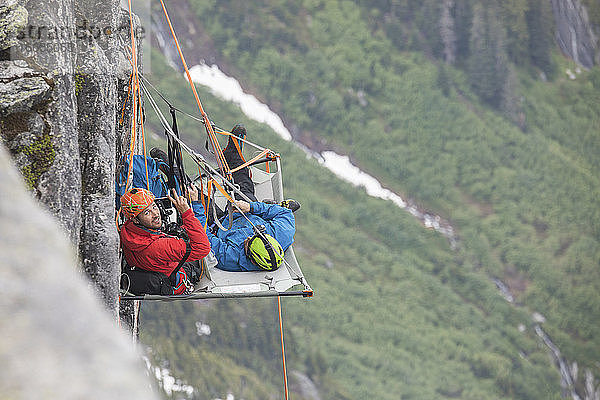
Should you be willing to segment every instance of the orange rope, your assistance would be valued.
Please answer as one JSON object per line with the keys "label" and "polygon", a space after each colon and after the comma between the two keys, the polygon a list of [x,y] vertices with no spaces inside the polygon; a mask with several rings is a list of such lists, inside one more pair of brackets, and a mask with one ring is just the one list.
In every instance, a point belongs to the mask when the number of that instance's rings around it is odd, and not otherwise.
{"label": "orange rope", "polygon": [[207,115],[202,106],[186,62],[180,46],[163,0],[160,0],[162,8],[177,48],[181,60],[196,101],[199,110],[204,120],[204,124],[208,135],[219,165],[228,178],[230,178],[230,173],[228,165],[225,159],[221,148],[215,135],[214,130]]}
{"label": "orange rope", "polygon": [[268,149],[266,149],[264,150],[252,159],[237,167],[231,170],[232,173],[244,168],[251,164],[270,152],[272,152]]}
{"label": "orange rope", "polygon": [[135,147],[136,135],[136,126],[137,118],[136,120],[137,108],[137,97],[136,93],[137,87],[136,83],[137,81],[137,59],[135,47],[135,37],[133,27],[133,20],[131,0],[128,0],[131,44],[132,64],[133,69],[132,74],[133,93],[132,94],[132,108],[131,131],[130,153],[128,174],[127,178],[126,189],[130,187],[131,179],[133,175],[132,166],[133,168],[133,155]]}
{"label": "orange rope", "polygon": [[[215,130],[215,133],[221,134],[222,135],[229,136],[233,137],[233,141],[238,153],[243,161],[245,161],[240,145],[239,146],[240,139],[239,137],[235,135],[230,132],[221,130]],[[245,139],[240,141],[245,142]],[[230,171],[233,172],[235,171]]]}
{"label": "orange rope", "polygon": [[133,166],[133,155],[135,147],[135,113],[136,115],[135,106],[135,100],[133,100],[134,106],[132,113],[131,124],[132,125],[131,132],[130,150],[129,159],[129,167],[127,172],[126,191],[130,186],[131,181],[133,174],[132,168]]}
{"label": "orange rope", "polygon": [[140,108],[140,114],[139,112],[141,134],[144,159],[147,189],[150,190],[148,167],[146,153],[146,146],[143,119],[143,114],[141,110],[142,105],[138,71],[137,66],[137,56],[135,42],[135,36],[133,26],[133,17],[131,0],[128,0],[128,6],[130,27],[131,49],[131,62],[133,70],[132,73],[132,81],[133,87],[132,100],[133,112],[131,138],[132,144],[130,150],[130,157],[127,184],[125,188],[129,188],[130,179],[133,175],[133,155],[135,148],[135,138],[137,134],[137,109]]}
{"label": "orange rope", "polygon": [[[246,161],[242,153],[242,151],[239,144],[239,141],[236,136],[235,138],[234,136],[233,141],[233,142],[241,159],[245,162]],[[235,171],[231,171],[232,173]]]}
{"label": "orange rope", "polygon": [[212,179],[211,180],[211,181],[220,192],[232,203],[234,202],[234,200],[225,190],[216,180]]}
{"label": "orange rope", "polygon": [[284,383],[285,399],[288,400],[288,387],[286,367],[285,354],[283,327],[281,308],[281,296],[277,297],[278,302],[278,306],[279,322],[281,342],[282,354],[282,361],[283,375]]}
{"label": "orange rope", "polygon": [[139,79],[137,83],[138,87],[138,91],[140,110],[140,124],[141,132],[143,147],[143,151],[145,167],[146,179],[147,189],[150,191],[149,175],[148,170],[148,163],[146,151],[146,145],[144,129],[144,122],[143,111],[141,108],[141,94],[139,88]]}

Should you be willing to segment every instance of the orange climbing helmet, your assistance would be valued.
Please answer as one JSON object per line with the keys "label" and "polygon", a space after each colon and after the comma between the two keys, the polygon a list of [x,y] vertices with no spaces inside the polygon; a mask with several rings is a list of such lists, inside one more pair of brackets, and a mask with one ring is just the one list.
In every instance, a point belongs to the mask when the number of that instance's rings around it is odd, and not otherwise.
{"label": "orange climbing helmet", "polygon": [[141,188],[132,188],[121,196],[120,200],[121,206],[121,210],[127,219],[135,217],[154,202],[155,198],[151,191]]}

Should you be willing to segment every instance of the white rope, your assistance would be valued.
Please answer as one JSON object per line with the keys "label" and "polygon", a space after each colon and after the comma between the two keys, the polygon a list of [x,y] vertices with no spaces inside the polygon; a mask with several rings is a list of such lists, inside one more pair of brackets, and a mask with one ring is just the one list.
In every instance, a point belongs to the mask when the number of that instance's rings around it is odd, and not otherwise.
{"label": "white rope", "polygon": [[[186,112],[173,106],[147,78],[140,73],[140,76],[144,82],[148,84],[168,105],[176,111],[200,123],[205,124],[204,118],[202,119]],[[250,141],[239,137],[237,137],[238,140],[251,146],[255,148],[260,152],[268,149]],[[215,127],[222,133],[225,133],[231,135],[231,133],[215,125],[212,126]]]}

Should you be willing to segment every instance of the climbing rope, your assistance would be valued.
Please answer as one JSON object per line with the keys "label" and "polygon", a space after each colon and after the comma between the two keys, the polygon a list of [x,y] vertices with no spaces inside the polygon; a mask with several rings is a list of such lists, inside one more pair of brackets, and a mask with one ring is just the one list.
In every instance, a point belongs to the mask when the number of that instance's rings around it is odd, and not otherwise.
{"label": "climbing rope", "polygon": [[285,346],[284,341],[283,324],[281,308],[281,296],[277,296],[278,308],[279,323],[280,333],[281,344],[282,356],[282,367],[283,373],[284,387],[285,399],[288,400],[288,385],[286,367]]}
{"label": "climbing rope", "polygon": [[[257,144],[244,138],[239,137],[230,132],[223,129],[211,122],[214,133],[226,136],[230,136],[236,139],[234,143],[243,160],[245,159],[241,153],[241,149],[238,143],[241,142],[250,146],[261,152],[266,150],[273,156],[268,160],[273,162],[275,158],[279,158],[279,155],[271,150]],[[204,119],[199,118],[180,109],[174,105],[142,74],[140,74],[142,81],[142,86],[147,86],[146,89],[150,88],[162,99],[170,110],[173,110],[191,119],[204,125],[205,123]],[[149,90],[148,91],[148,95],[150,95]],[[268,163],[267,166],[267,173],[268,169]]]}
{"label": "climbing rope", "polygon": [[229,168],[217,139],[211,123],[201,103],[194,84],[178,40],[170,19],[165,5],[163,0],[160,0],[161,5],[179,54],[183,66],[196,101],[199,110],[201,115],[204,120],[204,124],[214,153],[217,158],[217,164],[221,172],[228,180],[232,180],[232,177]]}
{"label": "climbing rope", "polygon": [[[133,163],[138,133],[138,126],[139,124],[144,158],[146,180],[146,184],[148,191],[150,188],[148,165],[146,155],[146,145],[144,127],[143,105],[140,88],[139,77],[139,71],[137,67],[137,55],[135,43],[135,36],[133,26],[133,16],[131,0],[128,0],[128,7],[130,27],[130,44],[129,48],[123,43],[124,50],[129,62],[133,68],[128,80],[128,93],[121,110],[121,117],[118,123],[122,124],[124,120],[127,102],[131,99],[130,135],[129,151],[127,175],[125,187],[125,191],[129,190],[132,185],[134,171],[133,170]],[[115,217],[115,225],[119,230],[119,220],[122,209],[119,209]],[[122,41],[122,37],[118,38]]]}
{"label": "climbing rope", "polygon": [[139,75],[133,23],[133,16],[131,0],[128,0],[128,8],[130,29],[131,51],[131,55],[130,62],[132,66],[132,73],[129,81],[132,101],[131,134],[128,175],[125,189],[127,190],[131,187],[133,175],[133,158],[135,151],[135,147],[138,130],[138,115],[139,117],[139,123],[142,142],[142,148],[145,164],[146,183],[148,191],[150,188],[147,159],[146,156],[146,145],[144,129],[144,125],[143,106],[140,88]]}

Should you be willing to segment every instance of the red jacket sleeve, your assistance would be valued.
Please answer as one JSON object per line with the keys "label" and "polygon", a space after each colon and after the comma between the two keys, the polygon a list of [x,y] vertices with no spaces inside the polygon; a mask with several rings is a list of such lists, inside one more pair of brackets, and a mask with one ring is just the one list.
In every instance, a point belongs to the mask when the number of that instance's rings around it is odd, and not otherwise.
{"label": "red jacket sleeve", "polygon": [[201,259],[207,256],[210,251],[210,244],[205,231],[201,223],[195,216],[192,209],[190,208],[182,214],[183,226],[188,234],[191,251],[187,260],[192,261]]}

